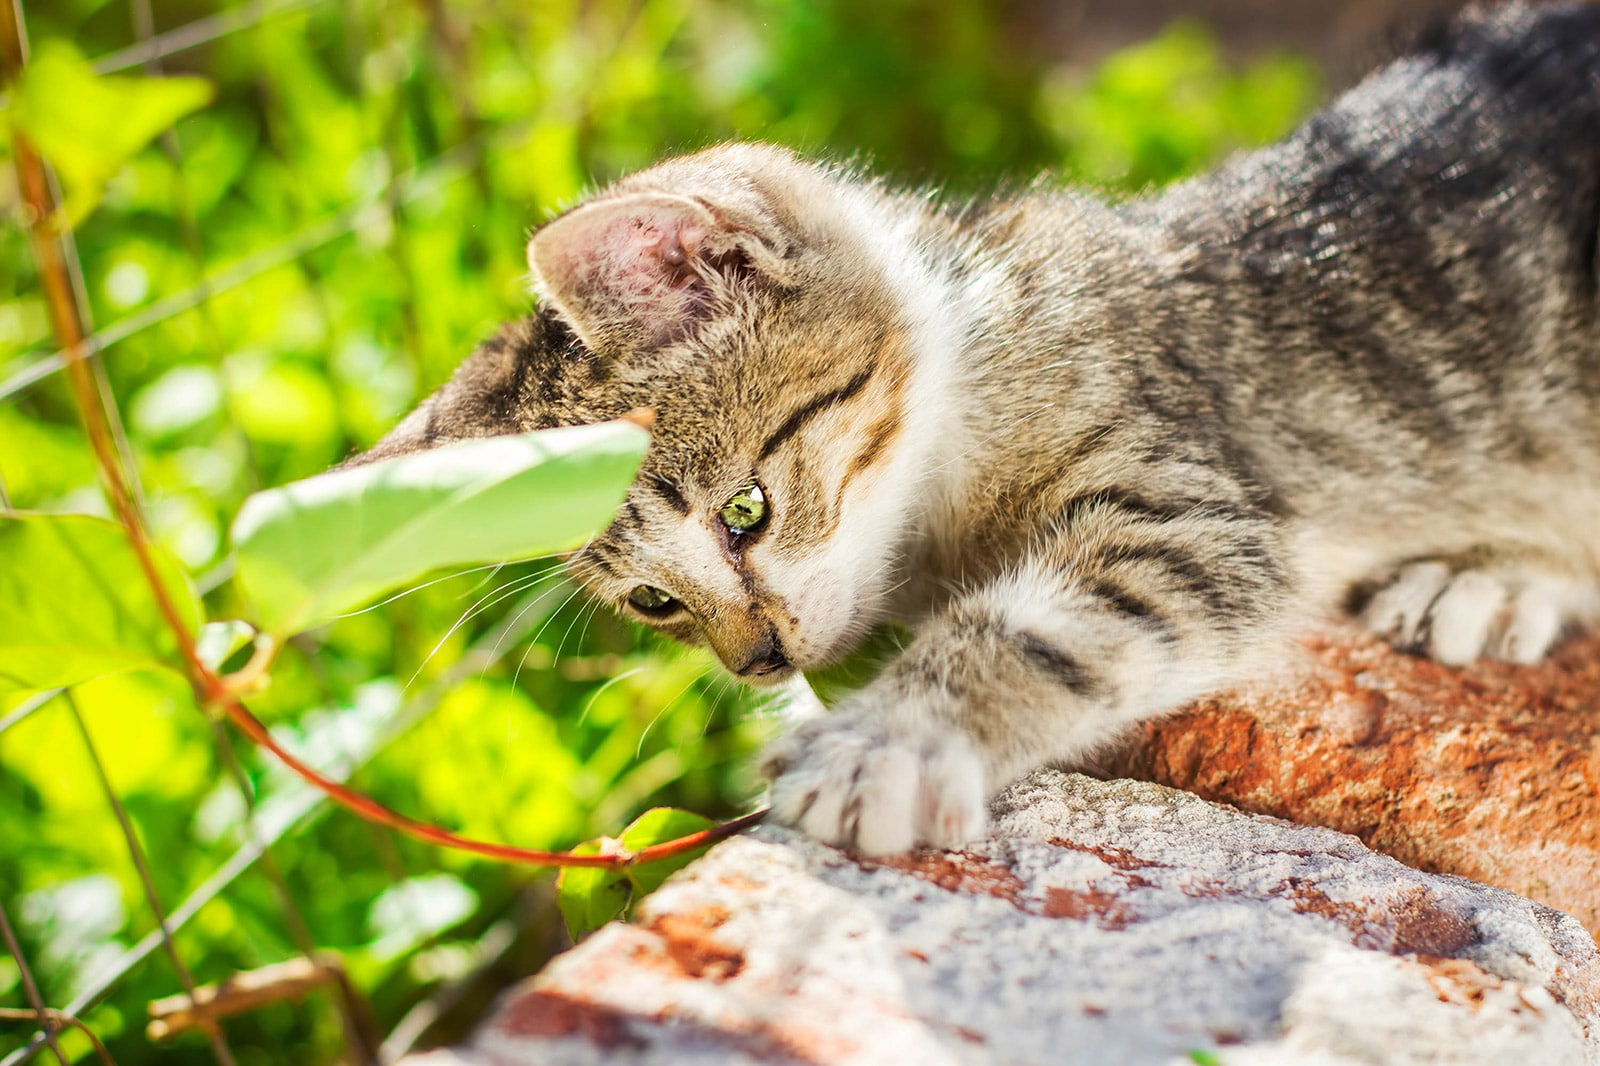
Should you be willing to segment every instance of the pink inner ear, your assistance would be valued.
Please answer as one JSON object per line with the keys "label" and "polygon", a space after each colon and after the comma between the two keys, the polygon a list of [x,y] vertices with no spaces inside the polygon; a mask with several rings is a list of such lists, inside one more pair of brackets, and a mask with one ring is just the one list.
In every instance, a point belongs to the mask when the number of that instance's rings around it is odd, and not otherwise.
{"label": "pink inner ear", "polygon": [[592,347],[621,331],[637,339],[660,340],[682,331],[697,307],[702,271],[708,269],[704,244],[716,220],[702,205],[686,198],[651,194],[589,204],[553,222],[535,235],[528,252],[540,295],[551,301]]}
{"label": "pink inner ear", "polygon": [[705,235],[703,227],[684,217],[659,213],[651,213],[630,218],[631,230],[620,238],[619,264],[625,277],[637,277],[642,287],[664,282],[671,286],[683,287],[697,278],[694,262]]}

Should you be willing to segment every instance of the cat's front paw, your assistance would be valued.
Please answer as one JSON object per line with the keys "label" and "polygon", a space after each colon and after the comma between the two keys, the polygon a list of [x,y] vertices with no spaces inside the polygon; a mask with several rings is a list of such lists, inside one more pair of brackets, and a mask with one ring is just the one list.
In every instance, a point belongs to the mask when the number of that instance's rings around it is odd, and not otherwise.
{"label": "cat's front paw", "polygon": [[1369,630],[1402,648],[1418,650],[1443,663],[1460,665],[1484,655],[1509,662],[1532,663],[1541,659],[1559,636],[1572,611],[1570,590],[1558,581],[1478,568],[1455,570],[1442,561],[1426,560],[1405,565],[1374,595],[1361,615]]}
{"label": "cat's front paw", "polygon": [[986,823],[984,773],[977,755],[964,734],[944,726],[892,724],[867,713],[845,711],[805,722],[764,752],[761,770],[770,779],[773,819],[825,842],[870,855],[898,854],[922,844],[943,848],[959,846],[981,837]]}

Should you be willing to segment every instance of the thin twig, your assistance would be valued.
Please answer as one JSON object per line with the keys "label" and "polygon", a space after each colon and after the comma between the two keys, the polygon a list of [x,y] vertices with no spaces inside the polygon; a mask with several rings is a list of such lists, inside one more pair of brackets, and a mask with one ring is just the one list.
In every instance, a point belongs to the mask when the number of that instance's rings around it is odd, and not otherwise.
{"label": "thin twig", "polygon": [[[123,835],[127,850],[162,939],[163,944],[180,982],[190,996],[195,995],[197,986],[192,973],[177,948],[173,931],[169,924],[165,908],[160,899],[142,846],[131,819],[114,788],[73,693],[69,688],[64,697],[98,779]],[[212,1026],[205,1029],[215,1060],[222,1066],[234,1066],[235,1060],[224,1035],[219,1028]]]}
{"label": "thin twig", "polygon": [[325,986],[343,987],[348,983],[342,958],[335,952],[317,952],[313,955],[300,957],[233,975],[223,982],[198,987],[190,994],[173,996],[151,1002],[148,1007],[150,1018],[145,1035],[154,1042],[168,1040],[194,1029],[208,1029],[222,1019],[285,1001],[297,1001]]}
{"label": "thin twig", "polygon": [[55,1020],[45,1003],[4,908],[0,904],[0,936],[17,965],[25,995],[32,1006],[29,1010],[18,1010],[18,1015],[40,1022],[40,1045],[48,1045],[62,1066],[66,1066],[67,1060],[55,1037],[56,1027],[52,1024]]}
{"label": "thin twig", "polygon": [[51,1008],[43,1008],[38,1012],[31,1009],[0,1007],[0,1020],[11,1021],[37,1021],[41,1012],[56,1027],[69,1026],[78,1030],[86,1036],[100,1061],[106,1066],[116,1066],[108,1050],[90,1027],[80,1019],[62,1011]]}
{"label": "thin twig", "polygon": [[190,49],[255,25],[269,18],[318,4],[324,0],[281,0],[273,3],[262,2],[250,3],[233,10],[205,17],[93,60],[95,71],[100,74],[113,73]]}

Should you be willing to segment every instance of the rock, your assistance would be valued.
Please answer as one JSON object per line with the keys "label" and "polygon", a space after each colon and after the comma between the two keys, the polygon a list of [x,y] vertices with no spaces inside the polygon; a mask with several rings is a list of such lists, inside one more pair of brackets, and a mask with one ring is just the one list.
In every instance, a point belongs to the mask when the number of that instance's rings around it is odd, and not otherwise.
{"label": "rock", "polygon": [[869,863],[775,829],[721,844],[643,903],[631,924],[610,924],[508,995],[470,1047],[416,1058],[416,1066],[519,1066],[592,1063],[967,1063],[1266,1064],[1600,1064],[1600,952],[1571,917],[1498,889],[1411,869],[1341,833],[1250,815],[1156,785],[1040,771],[1009,789],[997,803],[995,837],[973,850]]}
{"label": "rock", "polygon": [[1312,641],[1304,664],[1283,680],[1218,696],[1144,728],[1125,755],[1109,761],[1109,773],[1151,779],[1242,808],[1352,833],[1370,846],[1419,869],[1453,873],[1517,892],[1576,916],[1591,932],[1600,932],[1600,634],[1567,643],[1546,663],[1531,668],[1484,662],[1461,670],[1393,651],[1369,637],[1345,631]]}

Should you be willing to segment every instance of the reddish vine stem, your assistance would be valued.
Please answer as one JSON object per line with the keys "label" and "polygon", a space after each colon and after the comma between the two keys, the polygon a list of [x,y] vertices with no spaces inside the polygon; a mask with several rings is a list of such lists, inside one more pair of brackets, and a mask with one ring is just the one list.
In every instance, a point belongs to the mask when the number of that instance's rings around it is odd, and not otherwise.
{"label": "reddish vine stem", "polygon": [[[680,855],[733,835],[759,823],[768,812],[764,809],[702,831],[633,851],[617,846],[596,856],[546,851],[466,838],[402,814],[322,774],[288,752],[241,702],[234,687],[211,671],[198,657],[194,637],[159,573],[147,530],[131,491],[129,477],[114,446],[88,357],[85,334],[60,249],[55,210],[45,164],[20,130],[12,138],[20,188],[28,210],[28,230],[53,328],[65,356],[70,387],[91,445],[99,475],[164,620],[176,639],[184,669],[203,709],[219,709],[240,731],[329,798],[362,818],[428,843],[499,860],[533,865],[621,868]],[[20,68],[20,55],[3,57],[9,80]]]}
{"label": "reddish vine stem", "polygon": [[27,137],[15,130],[13,144],[22,191],[31,214],[29,233],[55,335],[65,354],[65,368],[108,497],[128,535],[140,567],[151,588],[160,612],[175,636],[186,662],[196,662],[193,639],[156,568],[150,545],[118,456],[114,449],[104,411],[100,403],[71,286],[61,255],[54,210],[43,163]]}
{"label": "reddish vine stem", "polygon": [[303,779],[357,815],[426,842],[503,861],[539,865],[619,868],[664,859],[709,845],[760,823],[768,813],[766,808],[702,831],[634,851],[619,847],[597,855],[582,855],[569,852],[552,852],[460,837],[446,830],[399,813],[358,792],[349,789],[306,764],[285,749],[238,699],[226,698],[219,704],[224,714],[240,730]]}

